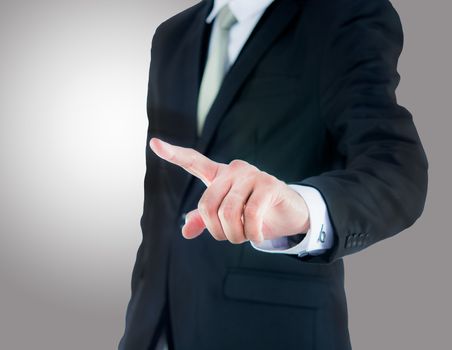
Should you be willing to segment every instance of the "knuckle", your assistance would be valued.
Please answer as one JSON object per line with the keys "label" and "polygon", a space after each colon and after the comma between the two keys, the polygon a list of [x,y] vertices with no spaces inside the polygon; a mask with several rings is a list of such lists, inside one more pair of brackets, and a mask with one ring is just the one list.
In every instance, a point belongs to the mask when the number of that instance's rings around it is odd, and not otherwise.
{"label": "knuckle", "polygon": [[274,176],[270,174],[266,173],[264,173],[261,177],[260,179],[261,183],[267,186],[274,186],[278,184],[279,182],[279,180]]}
{"label": "knuckle", "polygon": [[238,159],[233,159],[229,164],[229,166],[233,169],[241,168],[247,164],[249,164],[248,163],[242,160]]}
{"label": "knuckle", "polygon": [[187,164],[188,169],[189,168],[192,168],[194,165],[196,161],[196,158],[194,154],[191,154],[189,158],[189,160]]}
{"label": "knuckle", "polygon": [[208,201],[204,200],[205,201],[200,201],[198,204],[198,209],[201,215],[203,215],[207,217],[212,217],[212,216],[214,212],[213,207]]}
{"label": "knuckle", "polygon": [[205,215],[206,207],[206,206],[205,202],[201,202],[201,200],[198,204],[197,208],[200,214],[201,215]]}
{"label": "knuckle", "polygon": [[206,190],[202,195],[198,202],[198,205],[197,206],[199,210],[202,210],[207,205],[207,201]]}
{"label": "knuckle", "polygon": [[219,214],[224,220],[229,221],[233,220],[235,213],[234,207],[230,204],[225,204],[220,207]]}
{"label": "knuckle", "polygon": [[258,207],[254,205],[250,204],[252,205],[247,205],[244,211],[245,218],[249,220],[255,220],[258,216]]}

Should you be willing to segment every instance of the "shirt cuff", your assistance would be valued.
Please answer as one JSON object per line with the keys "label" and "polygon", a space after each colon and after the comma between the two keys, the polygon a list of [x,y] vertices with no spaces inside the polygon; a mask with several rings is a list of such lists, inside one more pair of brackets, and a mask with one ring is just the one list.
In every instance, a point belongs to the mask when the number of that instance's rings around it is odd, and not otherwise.
{"label": "shirt cuff", "polygon": [[322,253],[333,246],[333,231],[328,211],[323,198],[319,191],[313,187],[293,184],[288,185],[302,196],[305,201],[308,208],[310,221],[310,228],[304,237],[300,242],[293,244],[292,236],[282,237],[270,240],[265,240],[260,243],[250,242],[252,247],[260,251],[271,253],[296,254],[300,257],[306,255],[318,255]]}

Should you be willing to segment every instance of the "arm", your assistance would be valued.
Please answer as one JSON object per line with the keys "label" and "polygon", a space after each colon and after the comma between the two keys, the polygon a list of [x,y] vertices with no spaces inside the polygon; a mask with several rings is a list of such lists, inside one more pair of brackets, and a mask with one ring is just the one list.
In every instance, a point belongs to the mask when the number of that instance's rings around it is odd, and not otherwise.
{"label": "arm", "polygon": [[413,224],[423,211],[427,188],[428,162],[409,111],[397,104],[395,91],[400,78],[396,68],[403,44],[403,34],[399,17],[388,0],[366,0],[353,2],[341,11],[331,28],[329,38],[326,42],[319,77],[318,95],[320,115],[336,143],[336,148],[346,167],[337,169],[304,179],[298,184],[315,187],[322,195],[330,213],[334,234],[334,244],[331,250],[317,257],[307,257],[307,261],[329,262],[341,257],[361,250],[401,231]]}

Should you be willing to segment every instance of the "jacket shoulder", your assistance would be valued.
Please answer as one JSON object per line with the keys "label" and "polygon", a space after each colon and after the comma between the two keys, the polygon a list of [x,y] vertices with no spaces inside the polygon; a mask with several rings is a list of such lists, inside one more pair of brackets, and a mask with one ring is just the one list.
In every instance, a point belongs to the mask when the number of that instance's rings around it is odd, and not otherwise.
{"label": "jacket shoulder", "polygon": [[366,29],[377,29],[380,31],[389,30],[394,37],[403,40],[403,34],[401,28],[401,22],[398,13],[392,4],[390,0],[307,0],[307,4],[310,4],[310,12],[308,17],[312,17],[312,21],[323,24],[322,32],[326,35],[325,40],[328,41],[340,36],[344,33],[351,34],[350,30],[356,30],[355,34]]}
{"label": "jacket shoulder", "polygon": [[329,21],[340,18],[347,17],[351,17],[365,13],[372,15],[378,15],[385,12],[390,12],[397,13],[390,0],[333,0],[335,1],[327,0],[307,0],[306,3],[315,8],[317,13]]}
{"label": "jacket shoulder", "polygon": [[187,30],[193,22],[194,19],[199,12],[203,7],[208,5],[209,0],[202,0],[194,5],[182,11],[175,14],[159,24],[155,30],[154,39],[157,37],[161,40],[167,41],[168,40],[175,40],[183,35]]}

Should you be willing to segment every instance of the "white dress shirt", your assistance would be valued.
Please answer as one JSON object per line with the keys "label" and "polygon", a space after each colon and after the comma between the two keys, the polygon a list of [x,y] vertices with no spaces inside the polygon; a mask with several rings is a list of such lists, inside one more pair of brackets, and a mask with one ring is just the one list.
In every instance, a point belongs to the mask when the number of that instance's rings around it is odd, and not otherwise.
{"label": "white dress shirt", "polygon": [[[284,237],[271,240],[266,240],[258,244],[250,243],[255,249],[270,253],[296,254],[302,256],[307,254],[314,255],[320,254],[333,245],[333,231],[326,205],[319,191],[312,187],[292,184],[288,185],[295,190],[302,196],[306,203],[309,211],[310,223],[310,228],[304,237],[302,241],[294,244],[288,237]],[[237,21],[231,28],[229,32],[228,54],[229,60],[229,67],[233,64],[249,36],[265,10],[274,0],[214,0],[213,8],[206,18],[206,23],[211,23],[224,5],[228,4]],[[208,55],[210,55],[211,46],[209,42]],[[217,25],[214,20],[213,26]]]}

